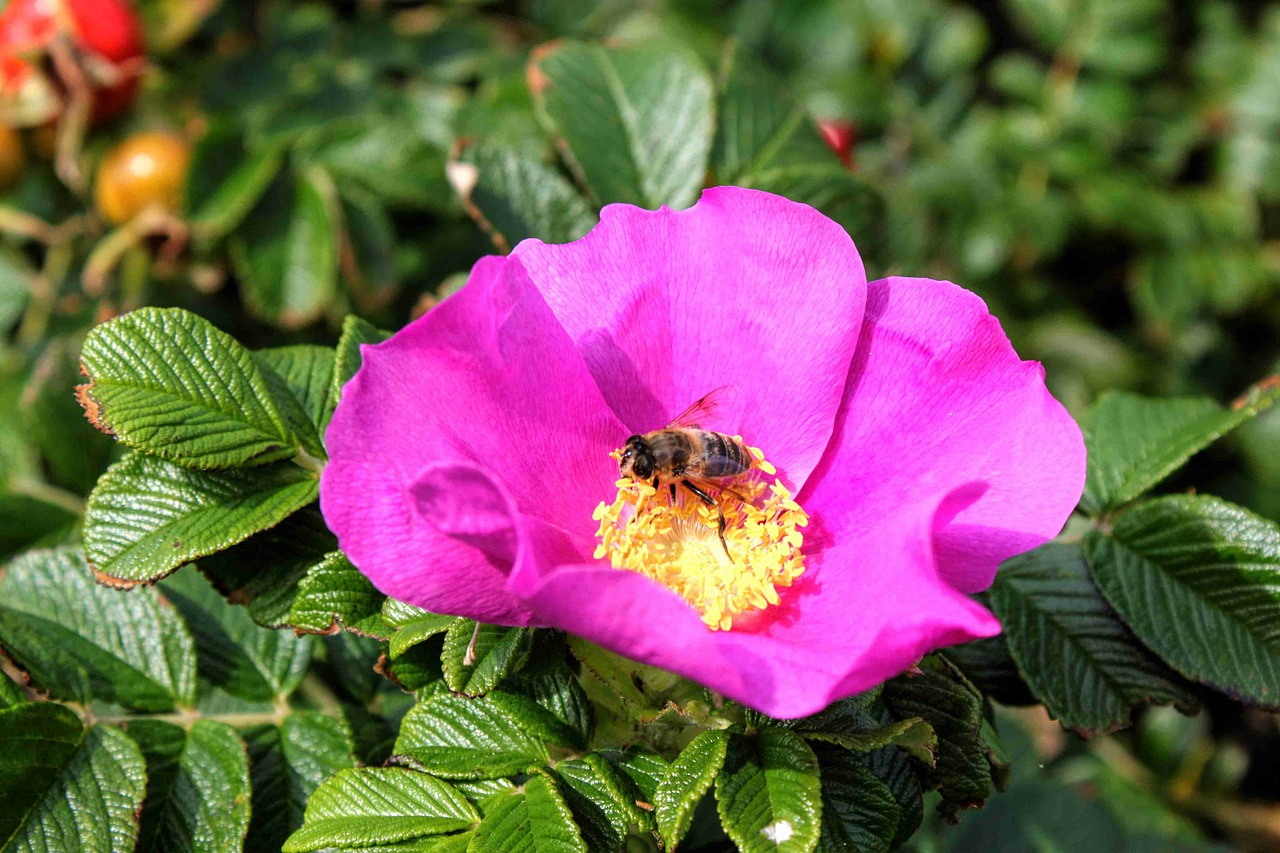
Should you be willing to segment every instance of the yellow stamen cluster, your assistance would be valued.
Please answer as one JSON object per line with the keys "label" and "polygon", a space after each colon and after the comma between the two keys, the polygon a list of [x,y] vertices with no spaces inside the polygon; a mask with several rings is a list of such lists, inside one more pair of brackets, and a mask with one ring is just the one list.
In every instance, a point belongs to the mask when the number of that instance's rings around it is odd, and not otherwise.
{"label": "yellow stamen cluster", "polygon": [[724,511],[726,551],[719,538],[717,510],[678,486],[674,500],[667,485],[655,490],[652,484],[625,477],[617,481],[618,495],[612,503],[600,503],[592,517],[599,522],[596,559],[608,557],[614,567],[638,572],[672,589],[701,614],[704,622],[712,629],[729,630],[736,617],[779,603],[778,589],[789,587],[804,571],[802,530],[809,518],[782,483],[762,478],[777,472],[757,448],[749,448],[754,460],[750,472],[724,485],[735,494],[708,489]]}

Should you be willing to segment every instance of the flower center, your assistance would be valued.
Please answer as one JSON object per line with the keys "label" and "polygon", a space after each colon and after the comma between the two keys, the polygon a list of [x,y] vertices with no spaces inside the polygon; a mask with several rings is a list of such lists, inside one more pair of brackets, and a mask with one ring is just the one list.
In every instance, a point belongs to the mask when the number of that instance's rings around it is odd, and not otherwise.
{"label": "flower center", "polygon": [[788,588],[804,571],[802,527],[808,524],[808,514],[796,503],[788,489],[774,478],[776,470],[757,448],[747,448],[753,458],[750,470],[717,488],[709,484],[705,490],[724,514],[725,523],[722,543],[717,506],[707,504],[679,483],[673,496],[667,483],[656,489],[651,483],[628,478],[617,480],[617,496],[612,503],[601,503],[592,516],[600,525],[595,558],[609,557],[613,567],[638,572],[670,588],[700,613],[704,622],[712,629],[729,630],[736,617],[779,603],[778,588]]}

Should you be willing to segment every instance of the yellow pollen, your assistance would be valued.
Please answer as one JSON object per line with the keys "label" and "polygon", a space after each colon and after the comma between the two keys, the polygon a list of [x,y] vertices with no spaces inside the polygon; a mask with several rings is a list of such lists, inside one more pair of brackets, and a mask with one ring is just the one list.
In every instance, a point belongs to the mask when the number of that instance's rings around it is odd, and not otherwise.
{"label": "yellow pollen", "polygon": [[638,572],[670,588],[701,614],[703,620],[711,629],[728,630],[736,617],[780,603],[778,589],[789,587],[804,572],[803,533],[809,517],[781,482],[764,480],[777,472],[757,448],[747,447],[752,457],[751,471],[725,484],[736,496],[710,487],[708,491],[718,502],[725,516],[724,546],[719,539],[717,511],[678,485],[674,500],[667,485],[655,490],[652,484],[624,477],[616,482],[618,494],[612,503],[601,502],[591,516],[599,523],[596,559],[608,557],[615,568]]}

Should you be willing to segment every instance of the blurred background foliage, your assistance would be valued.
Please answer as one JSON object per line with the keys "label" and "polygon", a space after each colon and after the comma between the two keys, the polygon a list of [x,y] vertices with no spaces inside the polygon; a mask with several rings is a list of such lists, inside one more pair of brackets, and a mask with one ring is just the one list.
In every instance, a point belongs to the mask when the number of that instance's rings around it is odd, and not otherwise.
{"label": "blurred background foliage", "polygon": [[[460,285],[476,258],[534,235],[564,241],[585,232],[602,202],[691,204],[703,182],[737,182],[773,190],[816,204],[851,230],[873,275],[899,273],[951,279],[983,295],[1025,357],[1045,362],[1051,387],[1076,414],[1107,388],[1228,400],[1280,366],[1280,4],[1215,0],[1007,0],[984,3],[934,0],[542,1],[472,3],[139,1],[149,44],[140,95],[130,109],[91,127],[70,163],[57,164],[47,122],[0,134],[0,457],[0,556],[66,538],[115,446],[84,421],[72,396],[82,335],[95,323],[144,304],[185,306],[252,346],[333,341],[347,312],[396,329]],[[911,843],[921,850],[1199,848],[1217,841],[1271,850],[1280,843],[1280,729],[1274,716],[1224,702],[1193,719],[1153,707],[1126,733],[1083,742],[1031,710],[1003,714],[1000,731],[1019,760],[1012,790],[952,827],[932,823]],[[720,110],[709,175],[689,174],[674,160],[661,185],[629,180],[593,159],[593,130],[546,83],[591,68],[593,43],[664,52],[655,111],[688,110],[689,123],[714,120],[696,109],[702,80],[714,80]],[[1196,460],[1171,487],[1199,486],[1280,520],[1280,416],[1261,417]],[[119,144],[139,145],[176,178],[131,176]],[[765,132],[750,163],[728,141],[744,115]],[[578,39],[569,50],[538,50],[555,39]],[[841,157],[821,146],[821,120]]]}

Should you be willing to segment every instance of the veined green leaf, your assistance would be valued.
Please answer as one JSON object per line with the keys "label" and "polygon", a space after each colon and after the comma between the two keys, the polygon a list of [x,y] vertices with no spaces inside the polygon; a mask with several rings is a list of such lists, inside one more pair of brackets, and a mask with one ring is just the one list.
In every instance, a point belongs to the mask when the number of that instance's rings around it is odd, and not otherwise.
{"label": "veined green leaf", "polygon": [[960,809],[981,804],[999,780],[993,768],[997,763],[987,738],[984,699],[951,663],[934,655],[921,662],[919,673],[895,678],[886,684],[884,694],[886,703],[897,717],[920,717],[930,724],[938,738],[937,759],[928,778],[938,787],[943,799],[940,809],[950,814]]}
{"label": "veined green leaf", "polygon": [[1094,531],[1085,539],[1085,554],[1100,590],[1141,641],[1181,674],[1243,699],[1271,707],[1280,706],[1280,526],[1216,497],[1177,495],[1137,504],[1116,517],[1110,534]]}
{"label": "veined green leaf", "polygon": [[154,457],[134,453],[109,468],[88,499],[84,534],[86,553],[91,564],[102,574],[128,585],[156,581],[189,561],[222,550],[276,524],[318,497],[318,483],[313,475],[287,462],[264,468],[201,472],[184,468]]}
{"label": "veined green leaf", "polygon": [[189,730],[159,720],[139,719],[128,724],[127,734],[141,747],[147,766],[147,791],[137,849],[159,853],[190,851],[240,851],[249,825],[249,769],[244,745],[231,727],[211,720],[197,720]]}
{"label": "veined green leaf", "polygon": [[820,839],[816,850],[820,853],[841,853],[852,850],[882,853],[890,849],[899,823],[900,809],[893,793],[860,758],[838,747],[819,745],[814,747],[819,763],[822,785],[823,808]]}
{"label": "veined green leaf", "polygon": [[290,610],[288,622],[297,629],[318,633],[333,633],[341,625],[360,633],[382,637],[390,633],[381,619],[381,607],[385,596],[376,589],[366,576],[359,572],[342,552],[333,552],[307,570],[297,587],[297,593]]}
{"label": "veined green leaf", "polygon": [[268,700],[286,697],[296,688],[306,674],[315,642],[309,637],[299,637],[292,632],[272,630],[257,625],[243,608],[230,606],[206,580],[195,572],[187,571],[172,576],[163,582],[161,589],[182,615],[194,636],[201,676],[234,696],[252,700]]}
{"label": "veined green leaf", "polygon": [[249,832],[250,848],[265,851],[279,850],[292,832],[302,825],[306,805],[314,791],[326,780],[340,771],[354,766],[352,737],[340,720],[315,712],[296,712],[288,716],[278,725],[263,725],[244,730],[243,734],[248,744],[252,787],[252,819]]}
{"label": "veined green leaf", "polygon": [[85,703],[95,699],[111,701],[138,711],[161,711],[195,702],[196,660],[192,638],[174,610],[165,604],[155,590],[138,590],[124,594],[96,584],[84,559],[72,548],[29,552],[8,565],[0,581],[0,641],[15,661],[55,695]]}
{"label": "veined green leaf", "polygon": [[1005,628],[1005,639],[1023,677],[1062,725],[1087,733],[1110,731],[1128,724],[1132,707],[1147,702],[1173,703],[1186,710],[1195,706],[1195,697],[1137,641],[1104,600],[1090,578],[1079,544],[1048,544],[1003,564],[988,594],[993,610]]}
{"label": "veined green leaf", "polygon": [[469,779],[493,778],[526,772],[545,765],[550,760],[545,745],[525,729],[517,718],[485,697],[471,699],[449,695],[443,695],[419,701],[404,718],[394,753],[414,758],[428,771],[446,778]]}
{"label": "veined green leaf", "polygon": [[190,224],[199,237],[208,240],[218,239],[233,230],[253,207],[284,164],[285,147],[279,144],[269,144],[248,152],[240,129],[229,122],[213,129],[195,144],[188,173],[185,204]]}
{"label": "veined green leaf", "polygon": [[660,756],[655,753],[641,749],[634,748],[623,751],[603,750],[599,753],[632,781],[639,790],[645,801],[652,804],[656,797],[657,789],[671,766]]}
{"label": "veined green leaf", "polygon": [[[459,617],[446,616],[420,611],[420,615],[415,616],[400,624],[390,639],[388,653],[393,659],[398,657],[411,648],[435,636],[446,633]],[[382,611],[383,620],[388,621],[388,604],[395,602],[390,611],[397,612],[397,606],[412,607],[388,598],[384,604]]]}
{"label": "veined green leaf", "polygon": [[230,337],[199,317],[181,309],[143,308],[96,327],[87,337],[80,360],[90,382],[76,391],[90,421],[130,446],[184,465],[205,468],[264,464],[296,455],[298,444],[265,379],[249,352]]}
{"label": "veined green leaf", "polygon": [[805,853],[814,849],[819,837],[823,806],[818,762],[812,750],[798,734],[787,729],[767,728],[754,737],[732,736],[725,762],[716,780],[717,807],[726,832],[740,850],[750,853]]}
{"label": "veined green leaf", "polygon": [[71,710],[51,702],[32,702],[0,710],[0,836],[5,850],[22,851],[56,850],[113,853],[133,853],[138,833],[138,813],[142,806],[146,778],[144,761],[136,745],[119,731],[98,724],[86,730]]}
{"label": "veined green leaf", "polygon": [[337,401],[332,389],[332,378],[335,362],[334,351],[326,347],[307,345],[295,345],[258,351],[253,354],[254,360],[284,381],[284,392],[298,403],[298,409],[305,419],[303,424],[291,424],[307,449],[313,455],[323,457],[324,449],[320,436],[323,426],[327,424]]}
{"label": "veined green leaf", "polygon": [[302,174],[278,177],[262,197],[230,242],[237,275],[243,281],[246,306],[255,314],[284,328],[299,328],[316,320],[330,307],[336,290],[338,269],[338,200],[332,179],[318,166]]}
{"label": "veined green leaf", "polygon": [[490,143],[480,143],[465,147],[447,167],[450,181],[467,211],[501,252],[508,252],[525,238],[537,238],[549,243],[566,243],[582,237],[597,222],[597,217],[577,190],[554,169],[517,150]]}
{"label": "veined green leaf", "polygon": [[468,850],[477,853],[588,853],[570,810],[549,778],[535,774],[524,786],[524,791],[497,794],[485,803],[485,815]]}
{"label": "veined green leaf", "polygon": [[937,746],[937,737],[930,725],[917,716],[900,720],[869,730],[845,733],[837,732],[804,732],[806,739],[830,743],[854,752],[868,752],[891,745],[900,747],[923,763],[930,765],[934,763]]}
{"label": "veined green leaf", "polygon": [[1237,406],[1224,408],[1208,398],[1151,399],[1117,391],[1105,395],[1083,416],[1082,426],[1089,451],[1085,491],[1082,500],[1084,508],[1095,513],[1119,507],[1147,491],[1179,468],[1192,456],[1228,432],[1270,406],[1278,392],[1259,387],[1242,397]]}
{"label": "veined green leaf", "polygon": [[892,746],[875,751],[866,757],[867,766],[886,786],[896,801],[899,811],[899,819],[892,845],[901,845],[919,829],[923,819],[923,794],[920,781],[913,768],[913,763],[902,750]]}
{"label": "veined green leaf", "polygon": [[765,65],[738,49],[728,55],[720,73],[720,94],[716,116],[717,128],[712,160],[716,184],[750,185],[751,176],[772,167],[791,164],[834,165],[836,160],[819,135],[815,121],[804,107],[787,93],[781,82]]}
{"label": "veined green leaf", "polygon": [[[570,736],[566,745],[576,749],[585,748],[592,735],[594,724],[593,707],[582,686],[562,657],[546,661],[545,657],[506,680],[504,686],[529,697],[566,726]],[[544,643],[543,649],[553,641],[557,648],[562,648],[563,639],[549,641],[547,632],[541,632],[536,639]],[[539,657],[539,649],[535,646],[534,658]]]}
{"label": "veined green leaf", "polygon": [[294,513],[279,524],[227,549],[199,560],[200,570],[216,579],[217,589],[225,591],[229,601],[242,602],[256,623],[273,628],[289,624],[289,614],[298,592],[298,583],[315,567],[337,549],[337,540],[327,528],[317,504],[313,503]]}
{"label": "veined green leaf", "polygon": [[670,44],[658,43],[615,49],[573,41],[552,43],[534,53],[529,68],[536,103],[556,135],[563,141],[571,165],[601,203],[626,202],[652,209],[664,204],[680,209],[694,202],[706,171],[713,131],[713,83],[696,57]]}
{"label": "veined green leaf", "polygon": [[471,828],[479,821],[479,816],[469,802],[450,785],[426,773],[402,767],[345,769],[320,786],[308,802],[302,828],[293,833],[284,844],[284,853],[304,853],[334,847],[365,847],[399,842]]}
{"label": "veined green leaf", "polygon": [[689,828],[695,808],[712,786],[725,763],[730,737],[727,731],[708,730],[698,734],[671,764],[655,792],[654,815],[659,831],[669,850],[675,850]]}
{"label": "veined green leaf", "polygon": [[582,757],[559,762],[555,768],[560,790],[583,834],[584,841],[590,851],[615,851],[621,849],[631,826],[647,829],[652,827],[653,820],[650,814],[637,806],[636,801],[639,791],[602,756],[592,753]]}
{"label": "veined green leaf", "polygon": [[342,387],[353,378],[361,364],[361,346],[367,344],[371,345],[383,342],[390,337],[390,333],[378,329],[357,316],[351,315],[344,320],[342,333],[335,351],[335,358],[331,397],[335,405],[340,397]]}
{"label": "veined green leaf", "polygon": [[532,630],[479,624],[471,620],[460,619],[451,624],[445,636],[442,664],[446,682],[452,692],[470,695],[482,695],[495,688],[500,681],[520,668],[528,659],[531,648]]}

